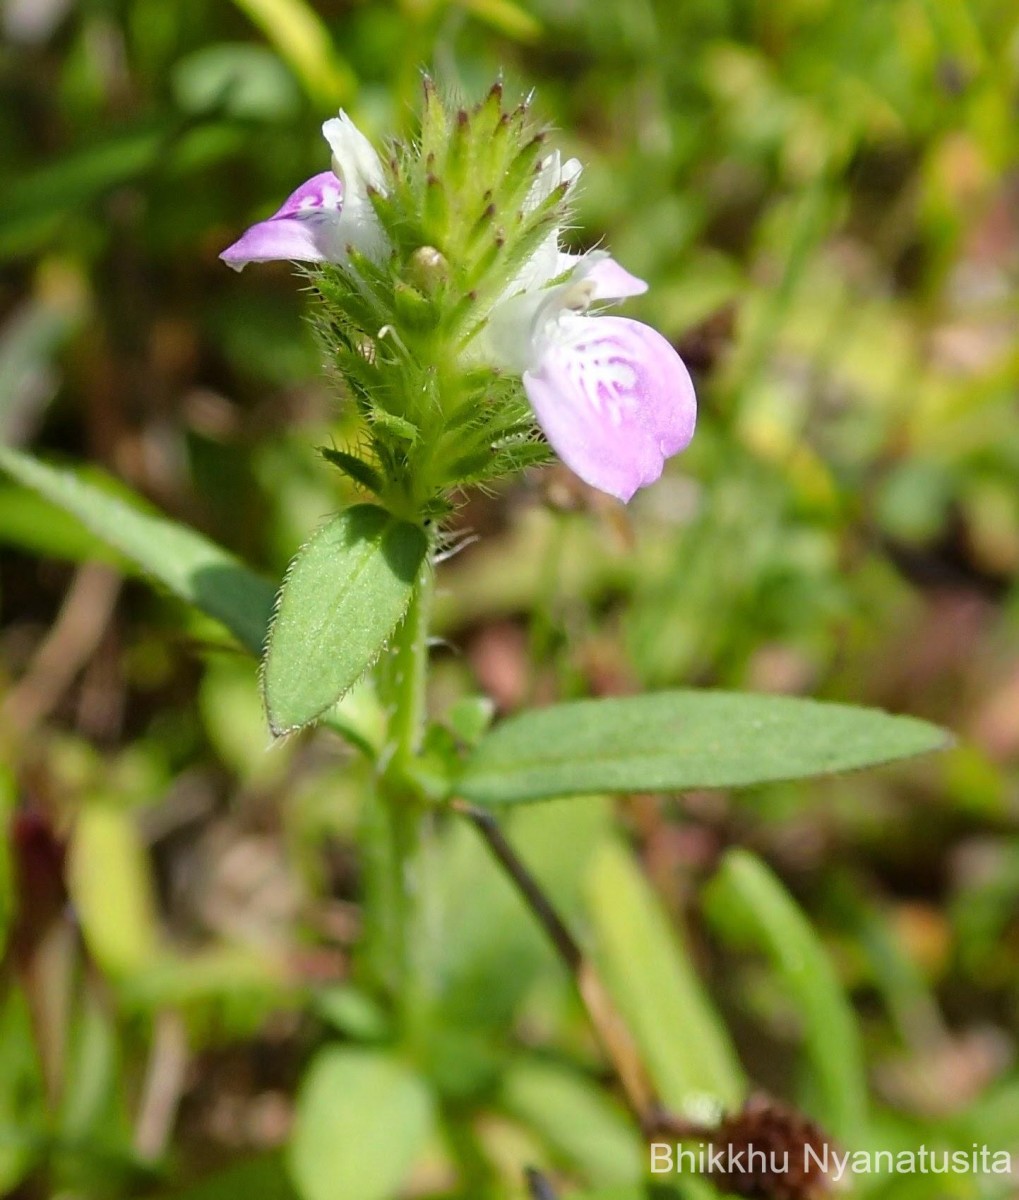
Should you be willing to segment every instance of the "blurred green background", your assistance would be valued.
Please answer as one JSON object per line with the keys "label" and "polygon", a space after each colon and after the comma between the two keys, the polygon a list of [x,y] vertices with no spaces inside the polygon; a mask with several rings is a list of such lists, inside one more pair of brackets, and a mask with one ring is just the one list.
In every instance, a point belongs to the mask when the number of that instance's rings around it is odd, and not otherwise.
{"label": "blurred green background", "polygon": [[[433,703],[439,708],[480,687],[504,712],[557,697],[715,684],[871,703],[941,721],[960,735],[956,752],[911,768],[750,792],[555,805],[517,819],[513,834],[598,953],[666,1093],[687,1086],[696,1021],[727,1031],[751,1079],[869,1144],[1019,1147],[1019,147],[1019,12],[1010,0],[402,0],[5,0],[0,8],[0,439],[55,459],[86,459],[277,578],[310,529],[349,498],[313,447],[353,432],[320,367],[300,283],[285,264],[229,273],[217,253],[328,160],[318,126],[342,104],[374,139],[413,130],[423,68],[447,91],[477,100],[499,73],[555,125],[559,147],[584,162],[572,248],[602,244],[652,288],[629,309],[675,340],[699,383],[701,423],[693,447],[624,512],[552,469],[466,503],[457,528],[479,539],[442,569]],[[268,747],[254,672],[211,625],[129,576],[69,519],[5,481],[0,489],[0,810],[8,835],[0,861],[0,928],[11,923],[0,984],[0,1190],[16,1196],[335,1197],[523,1197],[522,1164],[541,1165],[568,1194],[632,1184],[641,1155],[571,989],[529,919],[464,830],[441,842],[441,1008],[449,1030],[414,1067],[431,1089],[424,1100],[407,1084],[385,1140],[366,1129],[358,1166],[334,1114],[358,1075],[341,1048],[386,1043],[388,1017],[350,979],[362,923],[362,875],[356,848],[364,768],[327,734]],[[756,925],[718,861],[736,844],[767,861],[808,919],[794,927],[833,967],[853,1006],[798,988],[795,964]],[[1016,1183],[953,1176],[938,1196],[1010,1196]],[[930,1182],[898,1176],[858,1184],[878,1197],[932,1196]],[[401,1130],[422,1130],[394,1184],[365,1164],[402,1155]],[[335,1189],[345,1170],[366,1175],[347,1196]]]}

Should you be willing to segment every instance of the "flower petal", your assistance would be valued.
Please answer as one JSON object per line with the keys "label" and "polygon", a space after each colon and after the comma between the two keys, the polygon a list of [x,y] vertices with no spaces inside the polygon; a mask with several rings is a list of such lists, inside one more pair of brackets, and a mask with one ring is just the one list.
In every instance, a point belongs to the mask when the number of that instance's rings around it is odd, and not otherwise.
{"label": "flower petal", "polygon": [[352,196],[365,199],[369,187],[384,192],[384,169],[378,154],[370,142],[341,108],[338,117],[327,120],[322,127],[322,132],[329,144],[333,155],[333,169],[346,186],[348,199]]}
{"label": "flower petal", "polygon": [[559,151],[555,150],[541,161],[538,175],[531,187],[524,205],[525,211],[532,211],[551,195],[553,191],[564,182],[570,191],[582,172],[582,164],[574,157],[563,162]]}
{"label": "flower petal", "polygon": [[[564,255],[559,252],[560,229],[556,228],[541,242],[504,292],[505,297],[544,288],[560,275],[569,270],[585,256]],[[531,187],[524,205],[525,211],[531,211],[550,196],[556,187],[565,182],[570,189],[581,173],[582,167],[578,159],[572,158],[563,163],[558,150],[542,159],[538,175]]]}
{"label": "flower petal", "polygon": [[281,260],[318,262],[335,258],[340,243],[337,234],[342,218],[342,186],[331,170],[312,177],[291,194],[277,212],[267,219],[250,227],[241,238],[221,253],[220,258],[239,272],[247,263]]}
{"label": "flower petal", "polygon": [[544,238],[520,269],[503,295],[509,298],[521,292],[534,292],[545,287],[562,272],[563,268],[560,264],[561,255],[558,249],[559,230],[555,229]]}
{"label": "flower petal", "polygon": [[322,128],[333,154],[333,170],[344,184],[344,218],[341,233],[342,251],[338,260],[345,259],[347,247],[351,247],[376,263],[382,262],[390,249],[369,197],[369,189],[385,194],[386,190],[383,164],[375,149],[344,111],[340,110],[339,116],[326,121]]}
{"label": "flower petal", "polygon": [[571,280],[578,283],[586,281],[591,285],[590,300],[612,301],[643,294],[648,290],[648,284],[625,269],[605,251],[594,250],[585,253],[577,254],[559,251],[554,271],[550,273],[550,278],[557,278],[571,271]]}
{"label": "flower petal", "polygon": [[585,277],[594,285],[594,299],[603,301],[616,300],[643,294],[648,290],[648,283],[630,273],[608,254],[598,258]]}
{"label": "flower petal", "polygon": [[284,202],[271,219],[295,217],[329,219],[342,211],[343,185],[333,171],[325,171],[314,176],[296,189]]}
{"label": "flower petal", "polygon": [[623,317],[588,317],[563,313],[535,368],[523,373],[523,384],[542,428],[556,453],[576,474],[591,485],[627,502],[637,489],[659,479],[665,459],[686,447],[694,433],[696,402],[692,381],[681,359],[667,340],[648,326]]}

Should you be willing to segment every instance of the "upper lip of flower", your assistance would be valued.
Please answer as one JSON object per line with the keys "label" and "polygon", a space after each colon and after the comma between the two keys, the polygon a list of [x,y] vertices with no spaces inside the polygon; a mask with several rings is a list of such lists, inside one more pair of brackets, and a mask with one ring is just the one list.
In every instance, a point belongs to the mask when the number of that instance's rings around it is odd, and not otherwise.
{"label": "upper lip of flower", "polygon": [[388,246],[370,202],[369,189],[385,192],[384,166],[372,146],[342,109],[337,117],[324,122],[323,133],[333,153],[333,170],[319,173],[300,186],[273,215],[251,227],[219,256],[234,269],[241,270],[248,262],[282,260],[321,262],[326,261],[343,262],[350,246],[371,258],[382,259]]}
{"label": "upper lip of flower", "polygon": [[509,291],[493,308],[482,344],[485,352],[496,364],[517,372],[522,372],[539,360],[550,339],[554,339],[556,324],[563,313],[586,314],[596,301],[611,302],[647,291],[646,283],[626,271],[606,251],[592,251],[583,255],[568,255],[556,250],[558,264],[561,268],[556,277],[568,272],[560,282],[526,289]]}
{"label": "upper lip of flower", "polygon": [[348,202],[356,202],[367,199],[368,190],[373,189],[385,193],[385,175],[382,161],[372,145],[342,108],[337,117],[329,119],[323,123],[322,132],[332,151],[332,170],[345,185]]}

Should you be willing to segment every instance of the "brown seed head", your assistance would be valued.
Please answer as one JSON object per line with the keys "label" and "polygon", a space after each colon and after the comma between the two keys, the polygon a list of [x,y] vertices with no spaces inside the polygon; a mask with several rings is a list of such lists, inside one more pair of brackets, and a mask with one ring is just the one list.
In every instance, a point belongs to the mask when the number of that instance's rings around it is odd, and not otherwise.
{"label": "brown seed head", "polygon": [[[825,1147],[837,1148],[817,1125],[795,1110],[762,1095],[751,1098],[740,1112],[725,1118],[711,1134],[712,1147],[724,1154],[726,1163],[742,1164],[742,1169],[710,1173],[724,1191],[755,1200],[820,1200],[830,1194],[831,1182],[816,1160],[825,1158]],[[809,1146],[814,1155],[806,1153]],[[762,1153],[750,1155],[751,1150]]]}

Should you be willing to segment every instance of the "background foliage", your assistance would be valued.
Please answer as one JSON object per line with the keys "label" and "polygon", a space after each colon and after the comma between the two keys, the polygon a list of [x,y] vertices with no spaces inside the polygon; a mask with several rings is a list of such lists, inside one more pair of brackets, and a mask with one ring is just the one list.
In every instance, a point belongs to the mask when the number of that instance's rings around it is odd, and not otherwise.
{"label": "background foliage", "polygon": [[[504,713],[534,701],[708,683],[872,703],[938,720],[960,733],[958,751],[914,768],[743,792],[559,803],[514,817],[511,834],[597,956],[666,1100],[712,1090],[739,1104],[747,1079],[798,1102],[853,1144],[1018,1147],[1019,951],[1019,434],[1018,17],[1007,0],[774,0],[462,0],[335,0],[5,0],[0,68],[0,441],[95,464],[276,579],[311,528],[351,498],[313,448],[351,432],[321,374],[299,284],[285,265],[232,276],[217,252],[326,161],[318,123],[342,103],[372,136],[412,128],[422,66],[472,99],[500,72],[550,116],[585,167],[574,246],[600,243],[653,286],[632,308],[678,342],[699,381],[702,423],[692,449],[623,514],[554,469],[466,505],[459,523],[480,539],[442,569],[434,707],[447,708],[480,684]],[[371,947],[356,840],[362,767],[328,732],[268,747],[253,668],[213,625],[129,575],[69,518],[9,482],[0,483],[0,813],[9,833],[0,863],[0,1188],[22,1196],[387,1197],[406,1184],[416,1196],[521,1197],[524,1162],[557,1173],[564,1191],[630,1198],[642,1155],[569,984],[531,921],[465,828],[440,841],[436,907],[451,933],[437,947],[426,1051],[393,1057],[387,1015],[353,980],[353,947]],[[868,1181],[875,1196],[929,1195],[926,1183],[904,1177]],[[1007,1196],[1009,1185],[959,1177],[941,1195]],[[363,1125],[337,1127],[340,1099],[353,1094]],[[479,714],[464,704],[450,720],[466,740]]]}

